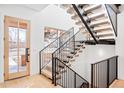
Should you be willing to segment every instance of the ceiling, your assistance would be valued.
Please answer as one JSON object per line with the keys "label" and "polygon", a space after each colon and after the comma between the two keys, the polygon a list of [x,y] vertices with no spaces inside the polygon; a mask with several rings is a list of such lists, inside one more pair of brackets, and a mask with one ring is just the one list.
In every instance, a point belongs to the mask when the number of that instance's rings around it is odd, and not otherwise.
{"label": "ceiling", "polygon": [[22,6],[32,10],[38,12],[42,11],[42,10],[48,6],[50,4],[22,4]]}

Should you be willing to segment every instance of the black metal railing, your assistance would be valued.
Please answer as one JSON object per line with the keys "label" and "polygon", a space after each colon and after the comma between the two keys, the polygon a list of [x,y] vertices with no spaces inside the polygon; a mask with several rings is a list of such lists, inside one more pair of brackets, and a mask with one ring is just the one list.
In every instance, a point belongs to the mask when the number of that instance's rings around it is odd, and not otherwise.
{"label": "black metal railing", "polygon": [[114,57],[109,58],[105,60],[95,63],[91,64],[91,87],[94,88],[107,88],[111,85],[114,80],[118,78],[117,74],[118,70],[118,56],[114,56]]}
{"label": "black metal railing", "polygon": [[78,49],[74,47],[76,46],[75,43],[75,39],[76,35],[81,31],[77,31],[75,34],[70,36],[70,38],[68,38],[68,40],[61,45],[58,49],[54,51],[52,55],[54,56],[52,57],[56,57],[64,61],[65,57],[67,59],[66,62],[68,60],[69,62],[69,57],[66,57],[72,54],[73,55],[74,55],[76,50]]}
{"label": "black metal railing", "polygon": [[54,58],[55,62],[54,60],[54,67],[53,65],[54,69],[54,83],[55,85],[59,85],[63,87],[64,88],[89,88],[89,84],[87,80],[86,80],[78,74],[68,66],[64,62],[57,58]]}
{"label": "black metal railing", "polygon": [[52,53],[56,50],[64,43],[74,34],[74,28],[72,28],[70,29],[64,33],[58,38],[52,42],[44,48],[39,52],[39,68],[40,72],[39,70],[40,74],[41,74],[41,70],[48,64],[51,62],[52,62]]}
{"label": "black metal railing", "polygon": [[108,4],[105,5],[109,18],[111,23],[115,34],[117,37],[117,12],[114,11],[112,7]]}
{"label": "black metal railing", "polygon": [[[81,31],[78,31],[71,37],[61,46],[52,54],[52,59],[53,57],[52,62],[52,82],[56,85],[58,84],[62,86],[63,87],[67,88],[70,87],[70,88],[73,87],[71,88],[84,87],[89,87],[88,82],[80,76],[68,66],[72,65],[70,63],[71,60],[75,60],[73,58],[75,54],[76,54],[79,49],[80,46],[82,47],[82,45],[80,45],[74,44],[76,43],[75,40],[76,35]],[[83,44],[83,42],[79,42],[82,44]],[[76,47],[77,45],[78,47]],[[71,73],[73,74],[70,74]]]}
{"label": "black metal railing", "polygon": [[58,58],[66,63],[69,63],[70,58],[69,57],[71,51],[73,56],[75,49],[74,51],[75,44],[74,40],[75,42],[74,37],[74,35],[70,38],[62,45],[55,51],[54,52],[52,55],[52,80],[53,84],[55,79],[53,78],[55,78],[54,75],[55,77],[54,72],[55,74],[54,70],[54,66],[56,65],[54,65],[55,61],[55,58]]}

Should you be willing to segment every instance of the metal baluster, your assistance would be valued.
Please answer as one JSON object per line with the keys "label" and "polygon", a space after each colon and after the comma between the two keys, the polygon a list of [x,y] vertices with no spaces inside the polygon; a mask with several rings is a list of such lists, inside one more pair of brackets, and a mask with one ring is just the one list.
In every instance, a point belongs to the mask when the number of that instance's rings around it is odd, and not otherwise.
{"label": "metal baluster", "polygon": [[74,73],[74,88],[76,88],[76,73]]}
{"label": "metal baluster", "polygon": [[54,71],[55,75],[55,87],[56,85],[56,61],[57,61],[55,57],[55,73]]}
{"label": "metal baluster", "polygon": [[39,54],[39,72],[41,75],[41,51]]}
{"label": "metal baluster", "polygon": [[69,87],[69,69],[67,67],[67,72],[68,76],[67,81],[68,89]]}
{"label": "metal baluster", "polygon": [[116,79],[118,79],[118,57],[116,57]]}
{"label": "metal baluster", "polygon": [[109,87],[109,58],[107,61],[107,87]]}
{"label": "metal baluster", "polygon": [[52,83],[54,83],[54,55],[52,53]]}
{"label": "metal baluster", "polygon": [[91,88],[93,88],[94,84],[94,66],[95,65],[91,64]]}
{"label": "metal baluster", "polygon": [[99,86],[99,77],[100,75],[99,71],[101,71],[101,68],[99,68],[99,63],[98,65],[98,88]]}
{"label": "metal baluster", "polygon": [[66,88],[68,88],[67,85],[67,78],[68,80],[67,73],[67,66],[65,70],[66,71],[64,71],[66,75]]}
{"label": "metal baluster", "polygon": [[[63,74],[61,72],[62,78],[62,87],[63,85]],[[62,64],[62,63],[61,62],[61,64]],[[62,68],[61,67],[61,69],[62,69]]]}
{"label": "metal baluster", "polygon": [[42,68],[44,65],[44,51],[41,53],[43,54],[42,59],[43,57],[42,62]]}
{"label": "metal baluster", "polygon": [[[66,89],[65,80],[65,73],[63,73],[64,75],[64,85]],[[65,71],[65,68],[64,69]]]}

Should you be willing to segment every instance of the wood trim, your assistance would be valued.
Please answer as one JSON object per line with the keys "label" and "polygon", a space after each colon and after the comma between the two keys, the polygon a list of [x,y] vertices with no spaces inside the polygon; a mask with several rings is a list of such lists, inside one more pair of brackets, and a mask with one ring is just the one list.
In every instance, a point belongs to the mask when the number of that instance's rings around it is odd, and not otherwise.
{"label": "wood trim", "polygon": [[9,80],[12,79],[18,78],[21,77],[28,76],[26,72],[24,71],[22,72],[18,72],[9,74]]}
{"label": "wood trim", "polygon": [[[26,36],[26,48],[29,48],[30,50],[30,21],[29,21],[22,19],[17,18],[8,16],[5,16],[4,19],[4,39],[5,37],[4,44],[4,54],[5,58],[4,59],[4,74],[5,72],[4,80],[13,79],[11,78],[16,78],[24,76],[30,75],[30,55],[29,56],[29,62],[26,63],[26,71],[21,72],[20,73],[18,68],[18,72],[14,73],[11,73],[10,75],[9,71],[8,67],[9,69],[9,44],[8,42],[9,38],[8,29],[9,25],[11,27],[15,27],[25,29],[27,29]],[[18,55],[17,53],[18,57],[18,63],[19,61],[19,51],[20,43],[18,40]],[[19,32],[18,31],[18,36],[19,36]],[[19,41],[19,37],[18,38]],[[30,52],[28,53],[30,54]]]}
{"label": "wood trim", "polygon": [[4,44],[4,57],[5,55],[4,60],[4,80],[7,80],[8,78],[8,70],[9,72],[8,67],[5,66],[8,66],[8,62],[7,64],[8,60],[8,41],[7,43],[8,37],[7,38],[8,34],[7,32],[8,28],[7,30],[8,23],[5,19],[7,18],[5,16],[4,23],[4,39],[5,37]]}
{"label": "wood trim", "polygon": [[27,28],[29,31],[27,33],[27,44],[26,42],[27,46],[26,44],[27,48],[29,48],[29,53],[28,51],[29,55],[29,59],[28,57],[29,61],[27,64],[27,75],[30,75],[30,53],[31,55],[30,48],[30,30],[31,32],[30,27],[31,29],[30,25],[30,21],[26,21],[28,25],[27,24]]}

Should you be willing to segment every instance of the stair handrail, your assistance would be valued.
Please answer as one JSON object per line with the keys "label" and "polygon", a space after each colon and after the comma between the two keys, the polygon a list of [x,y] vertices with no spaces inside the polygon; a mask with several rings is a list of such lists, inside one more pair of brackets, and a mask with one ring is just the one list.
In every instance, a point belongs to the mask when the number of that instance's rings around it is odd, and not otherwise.
{"label": "stair handrail", "polygon": [[[56,78],[54,76],[56,74],[54,73],[54,66],[55,66],[55,58],[59,59],[57,57],[59,56],[59,57],[61,57],[61,53],[62,53],[61,49],[64,49],[62,47],[65,47],[66,44],[68,44],[68,42],[73,42],[74,44],[73,48],[74,48],[74,50],[75,50],[75,41],[73,41],[73,38],[74,38],[74,40],[75,40],[76,35],[80,32],[82,31],[78,30],[74,35],[70,37],[65,43],[63,43],[58,49],[55,50],[54,52],[52,53],[52,82],[55,83],[54,79]],[[82,42],[85,43],[85,41]],[[66,66],[69,67],[65,64]],[[72,41],[71,40],[72,40]],[[75,51],[74,51],[75,52]],[[75,55],[75,54],[74,54]]]}
{"label": "stair handrail", "polygon": [[53,41],[49,44],[46,46],[41,50],[39,51],[41,52],[53,43],[58,39],[63,36],[63,35],[67,33],[72,29],[75,29],[73,27],[71,28],[68,30],[66,30],[68,31],[64,33]]}
{"label": "stair handrail", "polygon": [[[89,87],[89,82],[76,72],[75,71],[63,62],[59,58],[56,57],[55,60],[59,60],[59,62],[66,66],[70,70],[75,74],[74,76],[75,76],[75,79],[76,79],[76,75],[81,78],[84,82],[86,82],[87,89]],[[75,80],[75,83],[74,83],[75,85],[74,86],[76,88],[76,80]],[[57,82],[56,82],[56,80],[54,81],[55,82],[55,86]],[[55,77],[57,73],[55,73]],[[81,87],[82,85],[80,86]],[[55,62],[57,62],[55,61]],[[56,64],[56,63],[55,63]],[[56,69],[56,68],[55,68]]]}
{"label": "stair handrail", "polygon": [[74,30],[74,27],[71,28],[61,35],[56,39],[46,46],[41,50],[40,49],[39,56],[39,67],[40,71],[39,71],[41,75],[41,71],[48,63],[49,65],[49,62],[43,66],[41,68],[41,53],[51,45],[57,41],[63,36],[66,34],[69,34],[71,30]]}
{"label": "stair handrail", "polygon": [[77,35],[80,31],[79,29],[75,34],[71,37],[64,43],[57,49],[51,54],[53,54],[62,47],[71,39]]}
{"label": "stair handrail", "polygon": [[77,74],[77,75],[88,83],[89,82],[80,75],[67,65],[59,59],[57,58],[55,58],[65,65],[72,71]]}

